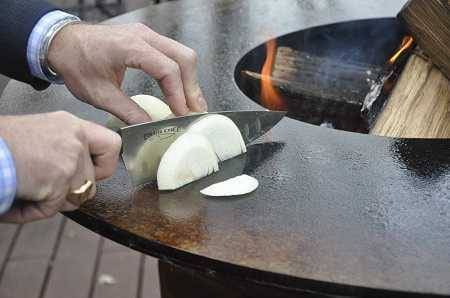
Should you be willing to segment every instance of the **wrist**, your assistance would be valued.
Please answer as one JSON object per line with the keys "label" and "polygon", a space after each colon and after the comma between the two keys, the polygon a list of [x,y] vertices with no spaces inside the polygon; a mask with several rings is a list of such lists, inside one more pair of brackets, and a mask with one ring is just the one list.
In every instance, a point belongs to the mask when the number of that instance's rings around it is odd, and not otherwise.
{"label": "wrist", "polygon": [[53,83],[55,82],[55,73],[48,68],[48,51],[54,37],[64,27],[73,22],[79,22],[79,18],[59,10],[55,10],[44,15],[35,25],[28,39],[27,50],[27,58],[31,74],[35,77]]}
{"label": "wrist", "polygon": [[61,76],[64,72],[65,66],[70,59],[74,59],[74,57],[68,57],[72,51],[74,47],[78,47],[81,41],[78,37],[78,27],[86,25],[81,22],[73,22],[68,24],[59,29],[49,44],[47,51],[46,56],[47,67],[52,71],[56,73]]}
{"label": "wrist", "polygon": [[49,81],[53,83],[62,83],[63,81],[57,69],[57,65],[56,61],[52,61],[50,58],[54,56],[50,54],[56,49],[54,45],[59,43],[55,41],[59,41],[63,31],[68,27],[81,22],[76,16],[69,16],[54,25],[47,33],[44,41],[41,47],[40,56],[40,62],[42,70],[44,74]]}

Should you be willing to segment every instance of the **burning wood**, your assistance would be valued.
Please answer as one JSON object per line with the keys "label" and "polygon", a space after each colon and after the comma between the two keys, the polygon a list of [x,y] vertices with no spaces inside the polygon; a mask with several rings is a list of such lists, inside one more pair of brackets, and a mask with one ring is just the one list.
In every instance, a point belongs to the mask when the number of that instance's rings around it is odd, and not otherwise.
{"label": "burning wood", "polygon": [[271,75],[273,70],[274,65],[274,61],[276,54],[276,41],[271,39],[266,45],[266,59],[262,69],[260,78],[261,82],[261,93],[260,97],[263,105],[269,109],[274,110],[286,110],[286,104],[281,96],[274,87],[272,81]]}
{"label": "burning wood", "polygon": [[319,125],[325,123],[332,123],[334,128],[363,132],[367,132],[367,126],[361,117],[360,112],[363,100],[373,82],[381,70],[379,67],[355,62],[346,62],[297,51],[288,47],[278,47],[274,53],[275,43],[267,45],[269,51],[261,73],[249,71],[242,71],[242,75],[260,96],[261,103],[267,108],[277,110],[287,109],[291,117]]}
{"label": "burning wood", "polygon": [[[260,94],[261,103],[267,108],[277,110],[286,109],[291,117],[314,124],[357,132],[370,133],[393,136],[417,136],[430,137],[430,135],[420,130],[417,123],[421,123],[425,131],[435,131],[434,135],[445,136],[450,132],[450,122],[446,120],[449,115],[446,111],[450,109],[450,85],[446,86],[436,72],[425,66],[426,62],[416,52],[406,66],[405,71],[401,73],[414,49],[414,39],[410,36],[405,36],[397,49],[382,67],[316,56],[287,47],[276,47],[275,41],[266,45],[268,53],[261,73],[249,71],[242,71],[242,75],[253,88],[253,94]],[[416,98],[430,95],[433,105],[414,104],[412,96]],[[405,130],[403,121],[412,121],[415,131]],[[417,73],[426,71],[430,74],[430,78],[421,76]],[[442,107],[439,113],[428,110],[433,107]],[[401,74],[402,79],[397,83]],[[443,99],[437,95],[443,95]],[[384,109],[387,98],[388,102]]]}
{"label": "burning wood", "polygon": [[414,53],[409,59],[400,78],[397,83],[383,110],[377,118],[375,124],[370,133],[372,134],[392,137],[413,138],[450,138],[450,82],[431,62],[426,60]]}
{"label": "burning wood", "polygon": [[401,45],[399,49],[388,61],[388,62],[390,65],[394,65],[397,60],[407,51],[412,48],[412,47],[414,43],[414,39],[410,36],[405,36],[407,37],[404,37]]}
{"label": "burning wood", "polygon": [[[421,49],[429,56],[424,59],[424,55],[415,53],[411,56],[383,111],[377,119],[371,133],[386,136],[410,138],[450,138],[450,80],[450,31],[450,0],[410,0],[402,10],[399,15],[406,25]],[[405,43],[404,48],[408,47],[408,43]],[[391,59],[396,60],[396,54]]]}
{"label": "burning wood", "polygon": [[365,118],[367,118],[369,123],[373,123],[381,110],[388,96],[397,82],[399,70],[401,68],[405,65],[407,54],[413,49],[414,43],[414,39],[410,36],[405,36],[397,51],[388,59],[383,69],[379,74],[376,80],[372,84],[369,91],[365,97],[361,111]]}

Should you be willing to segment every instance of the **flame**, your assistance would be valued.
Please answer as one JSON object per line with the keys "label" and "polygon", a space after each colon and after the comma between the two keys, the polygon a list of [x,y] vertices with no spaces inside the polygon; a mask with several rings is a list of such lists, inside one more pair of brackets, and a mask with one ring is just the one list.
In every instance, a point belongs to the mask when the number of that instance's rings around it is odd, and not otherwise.
{"label": "flame", "polygon": [[413,37],[409,36],[405,36],[403,39],[399,49],[389,60],[389,64],[394,64],[401,55],[412,46],[414,41]]}
{"label": "flame", "polygon": [[286,110],[286,105],[284,101],[282,96],[278,93],[274,86],[273,87],[271,76],[275,59],[277,46],[275,39],[266,43],[266,53],[267,51],[266,59],[261,72],[261,93],[260,95],[263,106],[271,110]]}

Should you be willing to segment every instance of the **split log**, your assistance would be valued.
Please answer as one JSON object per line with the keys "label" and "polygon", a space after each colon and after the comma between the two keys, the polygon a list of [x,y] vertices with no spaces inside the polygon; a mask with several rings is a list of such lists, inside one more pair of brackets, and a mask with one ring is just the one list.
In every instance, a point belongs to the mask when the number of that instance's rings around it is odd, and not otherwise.
{"label": "split log", "polygon": [[399,14],[399,18],[405,23],[408,30],[415,39],[420,48],[430,57],[432,62],[437,66],[448,79],[450,79],[450,0],[410,0],[403,8]]}
{"label": "split log", "polygon": [[[300,84],[297,82],[270,77],[273,86],[281,94],[286,105],[289,117],[312,124],[325,126],[338,129],[363,133],[368,133],[368,124],[361,116],[361,103],[344,100],[345,98],[336,94],[330,95],[320,91],[320,89],[314,89],[306,84]],[[251,87],[251,94],[259,94],[261,82],[263,78],[261,74],[249,71],[243,71],[242,74],[245,79],[247,87]]]}
{"label": "split log", "polygon": [[[330,126],[339,129],[367,133],[368,129],[368,124],[361,116],[360,112],[365,96],[369,92],[371,84],[377,77],[381,69],[377,66],[354,62],[341,61],[325,57],[320,57],[286,47],[278,47],[270,79],[273,86],[283,97],[288,109],[288,115],[293,118],[313,124]],[[250,71],[242,71],[242,76],[245,81],[245,85],[251,89],[250,94],[260,95],[260,85],[263,75]]]}
{"label": "split log", "polygon": [[275,82],[280,82],[280,86],[283,91],[299,95],[305,94],[308,97],[314,97],[321,100],[330,100],[338,102],[346,102],[361,106],[364,99],[370,88],[371,82],[375,80],[381,69],[375,66],[361,63],[341,61],[325,57],[321,57],[292,49],[288,47],[278,47],[272,73],[272,77]]}
{"label": "split log", "polygon": [[370,133],[376,135],[393,137],[414,138],[450,138],[450,83],[440,70],[433,65],[429,60],[417,54],[412,54],[389,98],[383,111],[378,117],[375,124]]}
{"label": "split log", "polygon": [[382,113],[377,119],[371,133],[384,136],[414,138],[450,138],[450,9],[450,0],[410,0],[403,8],[398,16],[402,20],[420,48],[424,51],[425,55],[412,54]]}

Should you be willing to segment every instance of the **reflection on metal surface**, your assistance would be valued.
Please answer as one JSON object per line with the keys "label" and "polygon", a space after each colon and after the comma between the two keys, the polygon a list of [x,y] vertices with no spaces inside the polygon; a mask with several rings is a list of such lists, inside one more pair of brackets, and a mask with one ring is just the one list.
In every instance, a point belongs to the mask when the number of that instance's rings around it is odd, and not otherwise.
{"label": "reflection on metal surface", "polygon": [[[187,185],[177,190],[169,192],[160,192],[153,183],[142,186],[136,189],[133,195],[133,213],[137,212],[136,216],[146,221],[146,227],[160,227],[152,232],[151,228],[145,233],[151,233],[156,240],[175,247],[193,250],[198,250],[206,245],[205,241],[209,238],[208,228],[209,222],[213,217],[208,212],[209,201],[216,205],[248,200],[257,200],[256,196],[246,195],[227,199],[215,198],[206,198],[199,191],[212,184],[243,174],[250,174],[260,167],[264,167],[265,163],[282,150],[284,144],[274,143],[262,143],[249,146],[247,153],[222,163],[220,171],[212,175]],[[145,212],[145,215],[138,213]],[[120,217],[115,220],[120,221]]]}
{"label": "reflection on metal surface", "polygon": [[[442,152],[435,147],[425,143],[419,144],[415,140],[403,139],[401,140],[393,140],[391,149],[394,157],[398,163],[400,168],[405,168],[410,174],[411,178],[416,177],[420,179],[424,179],[430,181],[435,181],[441,178],[446,177],[445,179],[450,179],[450,162],[448,156],[450,156],[450,140],[436,140],[437,143],[441,143],[443,147],[447,146],[448,157],[446,157],[441,155]],[[433,159],[424,159],[424,156],[433,156]],[[448,197],[450,201],[450,190],[449,188]]]}
{"label": "reflection on metal surface", "polygon": [[[130,175],[133,185],[137,186],[156,179],[156,175],[159,164],[162,157],[169,147],[179,136],[183,134],[192,123],[208,115],[206,113],[180,117],[125,127],[118,130],[122,138],[122,158]],[[284,112],[262,111],[240,111],[238,112],[212,112],[209,114],[221,114],[231,119],[238,127],[246,144],[250,143],[263,135],[281,120],[285,114]]]}

